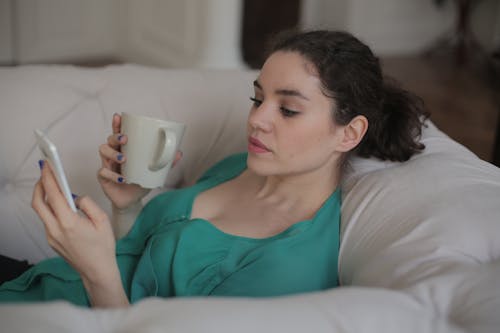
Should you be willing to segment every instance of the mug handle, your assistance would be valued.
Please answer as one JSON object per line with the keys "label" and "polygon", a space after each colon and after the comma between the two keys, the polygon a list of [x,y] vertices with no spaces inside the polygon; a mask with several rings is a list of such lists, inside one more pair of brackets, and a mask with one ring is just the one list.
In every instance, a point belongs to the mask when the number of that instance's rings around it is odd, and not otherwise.
{"label": "mug handle", "polygon": [[163,145],[163,147],[158,147],[157,152],[158,152],[152,162],[150,163],[149,168],[152,171],[156,171],[161,169],[165,167],[168,163],[172,162],[176,152],[177,141],[176,136],[172,131],[167,128],[159,128],[161,137],[159,145]]}

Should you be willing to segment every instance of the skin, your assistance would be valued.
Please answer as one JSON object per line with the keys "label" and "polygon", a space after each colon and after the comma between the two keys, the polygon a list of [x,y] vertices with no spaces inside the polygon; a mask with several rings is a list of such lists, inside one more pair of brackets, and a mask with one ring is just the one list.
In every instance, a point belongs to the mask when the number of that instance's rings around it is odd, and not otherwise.
{"label": "skin", "polygon": [[[270,150],[262,154],[249,151],[246,170],[235,178],[199,194],[193,203],[191,218],[204,218],[225,233],[257,238],[273,236],[297,222],[311,217],[338,186],[340,177],[339,161],[344,153],[357,146],[366,132],[368,125],[366,118],[362,116],[354,117],[346,126],[339,126],[332,121],[331,112],[335,107],[334,101],[324,95],[314,67],[296,52],[276,52],[267,59],[255,84],[254,104],[248,116],[248,136],[257,139]],[[32,206],[44,223],[49,244],[79,272],[93,306],[102,307],[121,307],[129,305],[121,280],[115,256],[115,241],[110,220],[103,210],[87,197],[78,198],[76,202],[82,214],[72,212],[59,189],[51,169],[46,164],[33,192]],[[98,179],[103,189],[115,208],[125,210],[135,204],[149,192],[137,186],[120,183],[120,165],[126,161],[126,156],[120,157],[120,147],[127,142],[126,136],[120,135],[121,117],[115,114],[112,121],[113,133],[99,149],[102,165],[98,173]],[[178,151],[176,162],[182,157]]]}
{"label": "skin", "polygon": [[32,206],[43,222],[45,227],[46,234],[49,245],[78,271],[91,301],[94,306],[107,307],[119,307],[129,305],[128,300],[123,289],[115,255],[115,240],[109,219],[105,212],[88,197],[81,197],[76,200],[77,207],[82,211],[82,215],[72,211],[63,196],[56,182],[54,174],[48,164],[44,163],[41,179],[36,183],[33,194]]}
{"label": "skin", "polygon": [[[44,163],[41,173],[41,177],[35,186],[32,199],[32,207],[44,223],[48,244],[69,263],[81,276],[93,307],[124,307],[130,305],[123,288],[115,254],[115,239],[110,220],[106,213],[88,196],[79,197],[74,201],[82,214],[75,213],[71,210],[58,186],[54,175],[48,163]],[[102,166],[98,173],[98,179],[103,189],[115,208],[124,210],[140,201],[150,191],[137,186],[120,182],[118,178],[123,177],[119,172],[120,165],[126,161],[126,155],[119,159],[120,147],[127,142],[127,137],[120,134],[121,120],[120,115],[114,115],[112,123],[113,134],[108,137],[107,144],[101,146],[99,150],[102,162]],[[183,155],[178,151],[173,165],[175,166]]]}
{"label": "skin", "polygon": [[[151,191],[149,189],[145,189],[135,184],[126,184],[124,179],[120,172],[120,165],[126,162],[126,156],[121,153],[121,146],[126,144],[128,140],[127,136],[121,134],[121,115],[115,114],[112,121],[112,129],[113,133],[107,139],[107,144],[102,144],[99,148],[99,152],[102,164],[97,174],[99,182],[104,192],[110,200],[115,209],[124,210],[138,202]],[[182,157],[182,153],[178,151],[173,165],[175,166]]]}
{"label": "skin", "polygon": [[331,111],[334,106],[334,101],[323,95],[320,89],[320,81],[308,64],[298,53],[291,53],[277,52],[266,61],[259,76],[254,84],[255,95],[254,104],[249,113],[247,130],[248,135],[259,140],[269,148],[272,152],[261,154],[249,153],[248,167],[258,175],[272,177],[268,179],[286,179],[304,184],[317,174],[328,177],[324,180],[335,180],[331,184],[335,188],[337,175],[331,171],[337,169],[335,164],[342,152],[338,149],[343,138],[341,127],[335,125],[331,120]]}
{"label": "skin", "polygon": [[339,161],[343,154],[357,145],[367,130],[367,118],[359,116],[353,119],[348,125],[340,126],[333,122],[331,112],[335,107],[335,102],[322,93],[320,81],[313,66],[296,52],[276,52],[268,58],[254,84],[255,90],[254,103],[248,117],[248,136],[257,139],[268,148],[270,152],[260,153],[249,152],[247,161],[248,169],[236,178],[200,194],[194,202],[191,217],[205,219],[224,232],[246,237],[261,238],[273,236],[300,221],[311,218],[338,185],[340,176]]}

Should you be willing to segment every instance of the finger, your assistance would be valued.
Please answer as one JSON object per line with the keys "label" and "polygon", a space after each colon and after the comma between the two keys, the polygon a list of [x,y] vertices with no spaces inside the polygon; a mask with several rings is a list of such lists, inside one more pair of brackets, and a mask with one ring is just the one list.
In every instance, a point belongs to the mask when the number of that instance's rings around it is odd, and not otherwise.
{"label": "finger", "polygon": [[106,168],[117,171],[118,170],[118,166],[113,162],[110,160],[106,158],[101,155],[100,154],[101,160],[101,167]]}
{"label": "finger", "polygon": [[110,145],[104,144],[102,144],[99,148],[99,152],[101,156],[101,158],[107,159],[113,162],[120,164],[124,162],[125,158],[124,154],[114,149]]}
{"label": "finger", "polygon": [[114,134],[120,133],[121,129],[121,117],[119,114],[115,113],[113,116],[112,123],[112,129]]}
{"label": "finger", "polygon": [[42,184],[47,198],[47,202],[54,214],[57,221],[64,225],[72,211],[60,189],[50,165],[50,163],[45,163],[42,169]]}
{"label": "finger", "polygon": [[99,149],[99,153],[101,160],[101,167],[106,168],[112,170],[116,172],[119,172],[120,168],[120,166],[112,160],[108,158],[101,154],[101,146]]}
{"label": "finger", "polygon": [[102,179],[108,180],[120,184],[125,182],[124,178],[122,175],[111,170],[103,167],[98,172],[98,177],[100,177]]}
{"label": "finger", "polygon": [[88,196],[84,196],[82,197],[78,197],[75,202],[79,209],[86,214],[89,219],[94,223],[94,225],[98,226],[105,222],[109,221],[107,214]]}
{"label": "finger", "polygon": [[126,144],[128,140],[126,135],[120,133],[116,133],[109,136],[108,135],[107,141],[108,145],[109,145],[116,150],[120,150],[122,145]]}
{"label": "finger", "polygon": [[36,184],[34,188],[32,199],[32,207],[40,218],[44,224],[46,231],[47,236],[54,234],[55,230],[58,230],[57,222],[55,217],[52,211],[45,201],[45,192],[41,180],[39,180]]}
{"label": "finger", "polygon": [[176,154],[173,164],[172,162],[172,167],[176,165],[182,158],[183,156],[183,152],[179,150],[176,153]]}

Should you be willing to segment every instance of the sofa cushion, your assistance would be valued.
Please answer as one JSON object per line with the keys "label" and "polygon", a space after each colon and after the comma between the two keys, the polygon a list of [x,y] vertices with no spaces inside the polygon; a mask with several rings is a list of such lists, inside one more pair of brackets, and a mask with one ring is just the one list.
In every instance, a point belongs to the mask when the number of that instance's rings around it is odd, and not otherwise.
{"label": "sofa cushion", "polygon": [[[67,66],[29,66],[12,69],[0,69],[0,109],[5,120],[0,123],[0,236],[0,253],[34,262],[54,254],[46,242],[43,227],[30,206],[32,188],[39,176],[37,161],[40,155],[35,147],[34,128],[44,129],[58,146],[73,192],[93,196],[109,213],[109,205],[96,181],[96,172],[100,165],[98,147],[110,133],[112,113],[123,111],[184,122],[188,125],[181,147],[184,153],[182,161],[171,173],[164,187],[148,196],[172,187],[191,184],[208,167],[225,156],[246,149],[246,118],[251,103],[248,98],[253,94],[252,82],[258,73],[251,71],[233,71],[163,70],[131,65],[119,65],[101,69],[84,69]],[[461,264],[472,265],[498,258],[500,251],[496,235],[500,234],[498,199],[500,195],[499,169],[477,158],[469,151],[443,134],[431,124],[424,130],[422,140],[427,146],[426,150],[405,163],[382,162],[374,159],[353,158],[353,171],[347,175],[343,184],[342,240],[339,262],[340,276],[342,284],[352,284],[403,287],[436,274],[450,265]]]}
{"label": "sofa cushion", "polygon": [[100,166],[99,147],[111,132],[111,120],[114,113],[126,112],[183,122],[188,125],[181,146],[184,156],[180,163],[171,172],[164,187],[153,192],[145,199],[148,200],[155,194],[173,187],[191,184],[210,166],[227,155],[246,149],[246,116],[251,104],[249,98],[253,92],[252,83],[257,73],[250,71],[224,70],[164,70],[133,65],[118,65],[100,69],[85,69],[69,66],[25,66],[17,68],[0,68],[0,169],[0,253],[20,259],[28,259],[31,263],[55,255],[46,242],[43,225],[30,207],[31,196],[34,185],[39,177],[38,160],[40,156],[33,131],[37,128],[45,131],[58,148],[71,190],[78,195],[90,195],[110,214],[110,205],[97,183],[96,174]]}
{"label": "sofa cushion", "polygon": [[339,267],[342,284],[350,284],[402,288],[410,286],[424,279],[441,274],[456,266],[468,265],[474,266],[500,258],[500,210],[500,169],[477,158],[474,154],[439,131],[433,124],[429,123],[423,132],[422,141],[426,146],[425,150],[404,163],[382,162],[371,159],[355,158],[352,162],[353,170],[345,179],[342,212],[342,241]]}

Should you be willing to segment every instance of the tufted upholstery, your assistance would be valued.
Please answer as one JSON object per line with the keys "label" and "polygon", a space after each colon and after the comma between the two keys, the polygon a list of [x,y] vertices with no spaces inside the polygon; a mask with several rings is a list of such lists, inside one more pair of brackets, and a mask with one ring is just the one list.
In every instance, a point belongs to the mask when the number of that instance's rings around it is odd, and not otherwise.
{"label": "tufted upholstery", "polygon": [[[111,120],[113,113],[128,112],[166,119],[172,119],[190,124],[180,149],[185,153],[182,162],[171,172],[165,188],[191,183],[209,166],[230,153],[245,150],[245,122],[250,103],[248,98],[253,92],[250,82],[255,78],[255,73],[250,72],[242,73],[231,71],[212,72],[178,71],[167,72],[132,66],[112,67],[103,70],[79,69],[69,67],[44,67],[28,66],[14,70],[0,69],[0,114],[2,118],[0,134],[0,219],[4,222],[0,226],[0,235],[10,235],[0,241],[0,253],[36,262],[55,253],[46,244],[43,227],[30,207],[31,192],[39,174],[37,161],[40,157],[33,132],[36,127],[46,131],[58,148],[72,191],[79,195],[87,194],[98,201],[110,212],[110,207],[96,181],[96,173],[100,165],[98,148],[111,132]],[[232,87],[222,84],[229,79],[232,83]]]}
{"label": "tufted upholstery", "polygon": [[[0,321],[13,330],[52,331],[63,326],[75,331],[84,329],[73,322],[91,322],[95,331],[112,331],[168,328],[173,331],[285,331],[392,332],[497,332],[500,322],[500,170],[492,165],[480,160],[467,149],[450,139],[429,122],[421,140],[427,147],[426,151],[405,163],[380,162],[376,160],[355,158],[343,184],[342,233],[339,266],[342,288],[313,294],[263,300],[234,299],[146,300],[127,310],[112,313],[96,310],[89,313],[64,303],[47,306],[0,306]],[[68,66],[30,66],[0,70],[0,253],[34,262],[55,255],[46,243],[43,228],[30,206],[32,188],[39,175],[33,130],[39,128],[46,130],[59,149],[73,193],[90,195],[109,211],[109,206],[96,181],[95,175],[100,163],[97,151],[109,133],[112,113],[125,111],[184,122],[188,125],[181,148],[185,157],[169,176],[165,189],[190,184],[210,165],[228,154],[245,149],[245,124],[255,71],[233,71],[162,70],[129,65],[97,69],[81,69]],[[202,314],[200,320],[192,321],[190,315],[193,311]]]}

